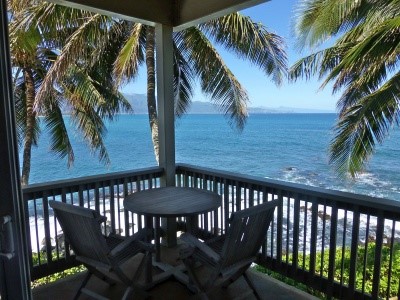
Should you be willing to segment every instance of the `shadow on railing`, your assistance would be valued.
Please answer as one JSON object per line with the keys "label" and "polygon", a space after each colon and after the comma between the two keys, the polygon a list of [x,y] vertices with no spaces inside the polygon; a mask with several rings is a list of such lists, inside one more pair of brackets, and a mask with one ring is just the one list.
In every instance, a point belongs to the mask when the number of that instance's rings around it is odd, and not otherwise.
{"label": "shadow on railing", "polygon": [[[201,215],[199,219],[199,226],[207,233],[220,234],[225,231],[230,213],[274,199],[279,199],[280,203],[275,212],[275,218],[267,234],[267,240],[258,257],[259,264],[284,275],[333,297],[344,299],[367,299],[390,298],[399,294],[400,260],[400,202],[323,189],[297,184],[259,178],[181,164],[176,167],[177,186],[193,187],[215,191],[223,197],[222,205],[218,211]],[[160,167],[116,173],[31,185],[23,189],[27,214],[26,221],[28,234],[31,238],[30,249],[32,270],[31,275],[34,280],[77,265],[70,252],[68,244],[64,245],[63,236],[48,204],[48,200],[57,200],[93,208],[109,218],[105,231],[115,231],[127,236],[144,227],[144,217],[124,211],[122,204],[124,196],[133,192],[160,186],[160,178],[164,172]]]}
{"label": "shadow on railing", "polygon": [[368,299],[389,298],[399,295],[400,259],[400,202],[329,190],[302,185],[241,175],[187,165],[179,165],[176,172],[178,185],[207,189],[217,192],[223,196],[223,204],[220,213],[219,230],[225,230],[230,213],[273,199],[279,199],[280,203],[275,212],[275,219],[267,234],[267,240],[259,256],[259,264],[305,284],[309,287],[324,292],[329,298],[352,299]]}

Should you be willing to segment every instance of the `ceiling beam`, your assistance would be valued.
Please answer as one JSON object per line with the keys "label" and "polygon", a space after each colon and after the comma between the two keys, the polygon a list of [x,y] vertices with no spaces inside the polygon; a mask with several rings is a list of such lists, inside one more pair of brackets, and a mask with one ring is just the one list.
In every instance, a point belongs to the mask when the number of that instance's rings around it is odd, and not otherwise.
{"label": "ceiling beam", "polygon": [[270,1],[271,0],[199,0],[178,0],[179,10],[174,21],[174,31],[178,31],[219,17],[263,3]]}
{"label": "ceiling beam", "polygon": [[137,0],[65,0],[48,0],[51,2],[62,5],[85,10],[131,21],[153,26],[157,23],[172,26],[173,14],[173,6],[171,1],[159,0],[147,0],[143,1]]}

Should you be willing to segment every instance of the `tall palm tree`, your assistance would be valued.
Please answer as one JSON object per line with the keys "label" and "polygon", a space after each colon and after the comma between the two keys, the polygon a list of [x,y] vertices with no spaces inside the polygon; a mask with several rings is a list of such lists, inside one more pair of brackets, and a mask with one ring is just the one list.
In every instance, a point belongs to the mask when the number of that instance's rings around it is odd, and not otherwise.
{"label": "tall palm tree", "polygon": [[314,75],[318,75],[320,79],[324,78],[322,87],[326,86],[329,82],[333,82],[333,93],[342,92],[341,96],[337,104],[339,112],[339,119],[335,127],[336,134],[331,143],[330,152],[330,159],[340,174],[349,174],[354,177],[359,172],[363,170],[368,159],[373,153],[377,143],[382,143],[392,127],[399,124],[400,118],[400,75],[399,71],[400,53],[400,2],[396,0],[379,1],[375,0],[364,0],[360,1],[346,0],[341,1],[329,0],[302,0],[299,6],[296,23],[296,30],[299,46],[314,48],[333,37],[337,38],[332,46],[314,53],[298,61],[290,70],[290,75],[293,80],[302,77],[308,78]]}
{"label": "tall palm tree", "polygon": [[[247,60],[252,64],[260,68],[266,75],[270,75],[276,84],[280,84],[285,76],[286,72],[286,56],[282,39],[278,36],[269,32],[262,24],[253,22],[250,18],[237,13],[228,15],[176,33],[173,37],[174,57],[174,72],[175,112],[178,117],[185,113],[191,102],[196,77],[198,78],[202,89],[225,115],[229,115],[231,124],[242,130],[246,120],[248,96],[245,90],[218,53],[212,42],[216,43],[233,52],[241,59]],[[154,28],[139,24],[126,22],[126,38],[115,64],[115,74],[120,82],[129,81],[137,75],[139,65],[145,62],[147,69],[147,92],[149,120],[156,159],[158,159],[158,128],[155,91],[155,56],[154,49],[155,39]]]}
{"label": "tall palm tree", "polygon": [[[54,6],[50,7],[42,2],[31,1],[29,6],[18,6],[17,2],[11,4],[10,40],[14,79],[18,132],[20,144],[23,148],[23,156],[21,181],[25,186],[29,181],[32,146],[37,144],[40,132],[40,121],[44,121],[46,128],[51,134],[51,149],[61,157],[67,156],[68,166],[74,161],[74,155],[62,111],[69,110],[71,115],[71,119],[87,141],[91,149],[99,151],[99,159],[108,164],[109,158],[103,140],[106,130],[103,119],[111,119],[122,109],[130,109],[130,105],[118,91],[112,76],[112,68],[116,55],[112,42],[103,49],[103,59],[94,62],[90,57],[76,57],[63,67],[63,75],[58,78],[48,90],[46,97],[37,106],[37,93],[44,81],[48,73],[52,69],[61,54],[61,50],[65,43],[72,39],[77,29],[82,27],[92,15],[78,10],[65,9],[61,6]],[[95,44],[82,43],[81,47],[86,47],[88,52],[94,49]]]}

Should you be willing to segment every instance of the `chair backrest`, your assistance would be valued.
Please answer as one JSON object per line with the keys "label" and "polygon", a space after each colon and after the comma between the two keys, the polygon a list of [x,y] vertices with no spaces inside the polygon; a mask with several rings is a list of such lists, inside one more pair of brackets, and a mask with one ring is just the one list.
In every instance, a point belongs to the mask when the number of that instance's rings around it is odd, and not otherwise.
{"label": "chair backrest", "polygon": [[55,201],[49,201],[49,205],[52,207],[54,212],[63,231],[65,238],[70,244],[76,255],[81,257],[86,258],[109,265],[110,263],[107,255],[109,252],[109,248],[101,231],[101,223],[105,218],[95,211],[90,209],[73,205]]}
{"label": "chair backrest", "polygon": [[256,256],[264,241],[265,241],[266,233],[274,215],[274,210],[278,202],[276,199],[238,212],[232,213],[230,220],[230,225],[227,231],[225,242],[222,249],[221,256],[221,268],[225,268],[242,261],[251,259]]}

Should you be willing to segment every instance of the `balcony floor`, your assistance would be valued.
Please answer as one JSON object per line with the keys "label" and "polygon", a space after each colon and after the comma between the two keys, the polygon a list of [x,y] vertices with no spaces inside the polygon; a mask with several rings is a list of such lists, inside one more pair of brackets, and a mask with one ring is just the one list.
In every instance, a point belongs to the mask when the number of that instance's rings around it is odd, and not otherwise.
{"label": "balcony floor", "polygon": [[[304,292],[294,288],[254,270],[250,270],[249,276],[252,281],[261,295],[263,295],[263,299],[294,299],[303,300],[316,298]],[[32,290],[34,300],[67,299],[73,299],[74,295],[85,275],[85,271],[84,273],[73,275],[44,286],[40,286]],[[151,296],[151,299],[161,299],[169,300],[192,299],[196,298],[183,284],[172,278],[156,286],[148,292]],[[210,299],[256,299],[251,290],[243,278],[240,278],[226,289],[220,289],[216,290],[210,295]],[[102,295],[111,299],[121,299],[125,287],[118,284],[111,287],[102,281],[93,276],[86,287]],[[162,260],[175,265],[179,263],[178,256],[178,247],[171,250],[163,247],[162,256]],[[78,299],[90,299],[86,296],[82,296]],[[135,299],[145,299],[138,297],[135,294]],[[156,273],[160,271],[154,270]]]}

